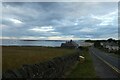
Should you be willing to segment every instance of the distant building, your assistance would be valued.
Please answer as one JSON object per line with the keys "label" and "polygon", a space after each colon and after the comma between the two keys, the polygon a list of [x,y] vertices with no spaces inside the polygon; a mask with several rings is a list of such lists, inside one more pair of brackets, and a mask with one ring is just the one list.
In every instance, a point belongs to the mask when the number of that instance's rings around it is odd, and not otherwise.
{"label": "distant building", "polygon": [[108,42],[103,42],[99,43],[102,44],[100,45],[109,50],[109,52],[114,51],[118,51],[119,49],[119,47],[117,43],[115,42],[110,41],[112,42],[110,42],[106,41]]}
{"label": "distant building", "polygon": [[63,43],[62,42],[61,47],[68,48],[78,48],[79,45],[75,42],[71,40],[69,41],[65,42],[67,43]]}

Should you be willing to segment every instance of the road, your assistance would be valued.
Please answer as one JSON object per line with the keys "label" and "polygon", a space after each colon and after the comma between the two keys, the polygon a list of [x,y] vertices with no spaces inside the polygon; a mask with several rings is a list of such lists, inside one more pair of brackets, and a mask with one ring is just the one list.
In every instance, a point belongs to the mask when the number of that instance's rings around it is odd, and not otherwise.
{"label": "road", "polygon": [[116,78],[120,77],[120,64],[117,63],[120,62],[120,58],[119,58],[109,55],[109,53],[106,53],[92,46],[92,47],[89,48],[90,53],[92,57],[95,68],[97,75],[101,78]]}

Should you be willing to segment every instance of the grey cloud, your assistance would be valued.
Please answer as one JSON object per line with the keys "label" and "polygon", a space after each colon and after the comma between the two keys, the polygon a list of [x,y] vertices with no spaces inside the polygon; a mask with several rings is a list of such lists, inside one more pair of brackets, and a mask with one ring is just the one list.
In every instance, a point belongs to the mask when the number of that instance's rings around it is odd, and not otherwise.
{"label": "grey cloud", "polygon": [[[101,2],[95,3],[90,2],[84,3],[86,2],[77,2],[79,3],[73,2],[66,2],[68,3],[60,2],[6,2],[4,3],[3,1],[3,15],[2,24],[8,26],[8,28],[3,30],[3,36],[11,36],[18,37],[25,36],[43,36],[47,37],[54,36],[64,36],[73,35],[76,37],[81,38],[89,37],[96,38],[101,36],[102,35],[106,35],[110,34],[117,33],[117,28],[116,24],[117,20],[115,20],[113,21],[113,25],[101,26],[99,25],[102,21],[91,17],[91,15],[97,16],[101,16],[106,15],[116,10],[117,8],[117,3],[115,2],[105,2],[107,3]],[[38,27],[45,26],[49,26],[49,25],[53,26],[55,29],[56,30],[52,33],[40,33],[29,31],[29,29],[33,28],[36,26],[40,26]],[[14,18],[22,21],[25,24],[18,26],[8,20],[3,19],[6,18]],[[90,28],[92,29],[96,28],[96,31],[90,32],[81,32],[80,30],[84,28]],[[55,32],[62,33],[60,34],[52,34]],[[117,17],[116,15],[115,17]],[[75,24],[76,22],[76,26]]]}

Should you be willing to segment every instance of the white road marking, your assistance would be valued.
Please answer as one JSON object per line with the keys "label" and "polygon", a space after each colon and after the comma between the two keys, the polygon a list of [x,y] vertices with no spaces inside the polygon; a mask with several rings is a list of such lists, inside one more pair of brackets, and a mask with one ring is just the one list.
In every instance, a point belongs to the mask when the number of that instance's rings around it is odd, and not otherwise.
{"label": "white road marking", "polygon": [[94,55],[96,56],[105,63],[114,70],[118,73],[120,74],[120,70],[106,61],[100,57],[98,56],[91,50]]}

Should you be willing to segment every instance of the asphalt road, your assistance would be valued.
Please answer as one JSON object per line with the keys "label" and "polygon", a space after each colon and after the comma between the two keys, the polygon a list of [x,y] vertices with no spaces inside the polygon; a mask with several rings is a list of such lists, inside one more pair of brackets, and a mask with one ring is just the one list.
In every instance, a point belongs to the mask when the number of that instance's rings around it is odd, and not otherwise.
{"label": "asphalt road", "polygon": [[93,47],[90,47],[89,49],[91,56],[92,57],[96,72],[97,75],[101,78],[116,78],[120,77],[120,63],[119,65],[120,59],[117,57],[115,57],[108,54],[110,53],[106,53],[100,50]]}

